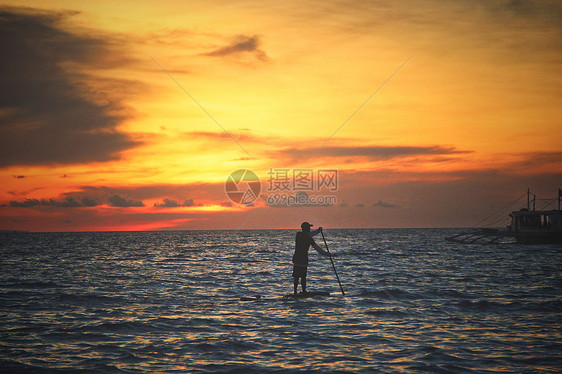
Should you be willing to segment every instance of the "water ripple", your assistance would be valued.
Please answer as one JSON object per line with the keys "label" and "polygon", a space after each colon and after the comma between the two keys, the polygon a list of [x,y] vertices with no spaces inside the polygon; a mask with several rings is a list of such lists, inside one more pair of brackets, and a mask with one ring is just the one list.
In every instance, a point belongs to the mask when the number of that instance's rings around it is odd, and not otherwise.
{"label": "water ripple", "polygon": [[[329,261],[311,253],[309,289],[331,292],[333,296],[294,300],[281,298],[292,291],[291,264],[294,230],[273,231],[22,234],[1,234],[0,255],[0,366],[4,372],[179,372],[405,372],[558,372],[562,364],[560,358],[562,347],[559,331],[562,277],[560,273],[561,251],[556,246],[462,246],[443,241],[448,230],[331,230],[326,236],[347,295],[340,293]],[[261,300],[241,302],[240,297],[262,295]]]}

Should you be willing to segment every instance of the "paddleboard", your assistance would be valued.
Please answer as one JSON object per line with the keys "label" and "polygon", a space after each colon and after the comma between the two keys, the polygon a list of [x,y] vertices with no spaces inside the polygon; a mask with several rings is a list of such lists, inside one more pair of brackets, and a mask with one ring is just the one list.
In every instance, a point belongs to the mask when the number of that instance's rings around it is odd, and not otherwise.
{"label": "paddleboard", "polygon": [[[311,292],[301,293],[303,292],[296,294],[288,294],[281,297],[280,298],[285,300],[290,299],[301,299],[312,298],[322,296],[330,296],[330,292]],[[240,298],[240,301],[257,301],[264,300],[279,299],[279,297],[267,297],[259,295],[252,296],[244,297]]]}
{"label": "paddleboard", "polygon": [[292,294],[288,294],[282,297],[285,299],[296,299],[307,298],[311,298],[319,296],[330,296],[330,292],[308,292],[304,293],[300,292],[302,293]]}

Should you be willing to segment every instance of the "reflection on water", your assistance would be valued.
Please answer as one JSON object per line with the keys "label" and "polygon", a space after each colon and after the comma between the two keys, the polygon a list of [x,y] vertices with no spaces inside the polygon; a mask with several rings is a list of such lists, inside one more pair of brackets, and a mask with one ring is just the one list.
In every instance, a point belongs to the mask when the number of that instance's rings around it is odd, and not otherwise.
{"label": "reflection on water", "polygon": [[[560,248],[549,246],[500,245],[496,246],[464,246],[443,241],[448,230],[332,230],[325,233],[347,296],[341,295],[329,261],[312,253],[308,289],[333,292],[331,297],[287,301],[279,297],[292,291],[291,265],[294,231],[269,231],[25,234],[2,234],[0,257],[0,366],[11,372],[28,368],[34,372],[70,369],[101,371],[147,372],[226,371],[237,369],[263,371],[363,371],[371,368],[380,371],[523,371],[535,369],[556,372],[560,367]],[[265,295],[262,301],[240,303],[240,296]]]}

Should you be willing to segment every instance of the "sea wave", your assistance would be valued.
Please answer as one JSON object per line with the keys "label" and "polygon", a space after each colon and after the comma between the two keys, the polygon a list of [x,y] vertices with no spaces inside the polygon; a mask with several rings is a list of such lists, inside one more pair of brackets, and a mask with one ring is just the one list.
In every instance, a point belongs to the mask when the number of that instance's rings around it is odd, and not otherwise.
{"label": "sea wave", "polygon": [[[45,373],[74,372],[271,372],[279,373],[314,372],[559,372],[560,364],[559,316],[562,305],[560,294],[562,275],[558,269],[562,254],[556,247],[541,246],[540,250],[515,244],[490,247],[474,245],[469,248],[442,240],[448,230],[326,230],[326,238],[337,255],[333,260],[346,296],[342,294],[330,260],[311,252],[307,290],[329,291],[332,295],[306,299],[283,299],[283,295],[293,292],[291,254],[295,232],[288,230],[270,231],[204,232],[20,234],[3,237],[0,283],[0,371]],[[258,302],[242,302],[239,298],[262,295]]]}

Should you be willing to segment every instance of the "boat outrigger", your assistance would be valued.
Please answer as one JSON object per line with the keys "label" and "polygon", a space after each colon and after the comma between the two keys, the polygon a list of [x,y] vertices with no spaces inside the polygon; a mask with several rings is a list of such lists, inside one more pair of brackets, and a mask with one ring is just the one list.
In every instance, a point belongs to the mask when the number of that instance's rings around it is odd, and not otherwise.
{"label": "boat outrigger", "polygon": [[510,213],[511,222],[505,229],[485,228],[477,228],[444,238],[449,241],[466,244],[476,243],[483,244],[488,244],[507,243],[514,242],[528,244],[562,244],[562,213],[561,209],[562,189],[558,189],[558,209],[544,210],[557,199],[548,199],[549,203],[540,210],[536,210],[537,195],[527,190],[527,207]]}

